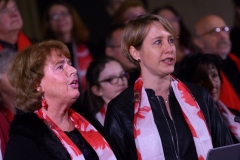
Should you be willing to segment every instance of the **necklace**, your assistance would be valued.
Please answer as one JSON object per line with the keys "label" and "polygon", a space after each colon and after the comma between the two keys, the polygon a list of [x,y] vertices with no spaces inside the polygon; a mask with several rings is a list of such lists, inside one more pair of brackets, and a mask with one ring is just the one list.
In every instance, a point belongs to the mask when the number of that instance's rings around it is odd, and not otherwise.
{"label": "necklace", "polygon": [[[177,131],[175,125],[173,118],[172,120],[173,124],[176,138],[176,143],[175,143],[173,135],[173,132],[171,130],[170,125],[164,112],[163,108],[161,104],[158,95],[157,97],[158,101],[162,112],[166,121],[171,137],[171,140],[173,145],[176,158],[179,159],[179,145]],[[166,101],[165,99],[166,104],[168,101],[168,97]]]}

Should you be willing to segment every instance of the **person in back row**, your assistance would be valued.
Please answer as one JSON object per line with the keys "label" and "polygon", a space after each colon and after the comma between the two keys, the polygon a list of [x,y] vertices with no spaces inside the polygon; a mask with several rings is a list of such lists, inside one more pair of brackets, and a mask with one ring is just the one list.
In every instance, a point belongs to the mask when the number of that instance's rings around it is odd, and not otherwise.
{"label": "person in back row", "polygon": [[16,3],[15,0],[0,0],[0,51],[5,48],[11,49],[15,51],[20,51],[25,48],[31,45],[31,43],[28,37],[21,31],[23,24],[22,18],[19,11]]}
{"label": "person in back row", "polygon": [[232,111],[236,114],[240,115],[240,77],[240,59],[230,52],[231,47],[231,43],[229,37],[229,28],[226,24],[222,18],[216,15],[207,15],[196,22],[195,27],[195,32],[194,43],[201,51],[203,53],[217,54],[222,58],[223,62],[221,68],[220,74],[222,78],[222,85],[220,95],[220,100]]}
{"label": "person in back row", "polygon": [[126,72],[128,72],[129,76],[128,82],[130,86],[131,85],[134,84],[135,80],[139,77],[140,72],[136,66],[125,57],[121,51],[121,41],[124,29],[126,25],[124,24],[113,24],[108,31],[106,38],[106,44],[105,53],[106,55],[115,59],[120,62]]}
{"label": "person in back row", "polygon": [[86,101],[84,105],[89,112],[93,114],[102,125],[104,125],[105,115],[107,110],[107,106],[109,102],[124,90],[128,87],[128,73],[123,70],[123,68],[119,62],[112,58],[108,57],[99,57],[99,58],[93,61],[90,65],[88,69],[86,77],[87,79],[87,86]]}
{"label": "person in back row", "polygon": [[131,160],[142,159],[146,160],[153,159],[164,159],[169,160],[178,159],[188,159],[190,160],[205,159],[210,148],[228,145],[233,143],[230,133],[219,112],[214,101],[208,91],[197,85],[182,82],[171,75],[174,70],[174,66],[176,62],[176,50],[173,39],[177,38],[173,28],[167,20],[157,15],[143,15],[128,23],[124,31],[121,47],[122,51],[129,60],[141,69],[141,75],[135,82],[134,86],[130,86],[111,101],[109,103],[104,126],[114,141],[120,153],[125,160]]}
{"label": "person in back row", "polygon": [[234,120],[236,116],[230,111],[224,103],[219,100],[220,93],[221,87],[221,80],[220,73],[221,59],[218,55],[208,54],[203,54],[200,53],[196,54],[192,54],[187,56],[183,59],[181,69],[180,67],[181,73],[178,78],[184,81],[192,82],[204,87],[210,92],[213,98],[216,103],[219,110],[221,114],[233,136],[234,142],[239,144],[240,140],[240,123],[235,122]]}

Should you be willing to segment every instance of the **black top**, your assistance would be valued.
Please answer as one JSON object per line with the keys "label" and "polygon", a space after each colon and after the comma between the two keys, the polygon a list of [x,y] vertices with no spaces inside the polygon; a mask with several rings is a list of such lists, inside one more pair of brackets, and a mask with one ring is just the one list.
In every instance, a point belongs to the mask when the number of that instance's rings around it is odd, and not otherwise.
{"label": "black top", "polygon": [[13,44],[13,45],[7,42],[0,40],[0,46],[1,44],[2,48],[6,48],[10,49],[14,51],[17,51],[18,47],[17,49],[17,44]]}
{"label": "black top", "polygon": [[[180,159],[189,160],[197,160],[195,145],[193,141],[192,135],[189,128],[185,121],[179,104],[175,96],[171,90],[170,92],[169,99],[169,103],[171,111],[173,118],[173,122],[167,113],[166,107],[162,98],[155,96],[154,90],[148,89],[146,90],[149,100],[149,102],[153,112],[154,121],[159,132],[162,142],[164,154],[166,160],[173,160],[177,159],[175,151],[179,149],[179,155]],[[111,136],[117,148],[124,160],[137,160],[137,155],[135,142],[133,130],[134,130],[134,93],[133,86],[130,86],[121,93],[108,104],[108,109],[106,115],[104,127],[108,132]],[[233,144],[231,136],[228,129],[221,116],[212,97],[208,91],[202,87],[188,83],[184,83],[188,88],[194,97],[200,107],[203,114],[205,118],[207,126],[211,134],[213,147],[218,147],[226,145]],[[164,119],[164,113],[167,116]],[[177,138],[178,140],[178,146],[177,143]],[[173,137],[173,140],[170,139]],[[167,126],[169,123],[169,127]]]}
{"label": "black top", "polygon": [[65,133],[79,149],[82,153],[85,159],[86,160],[99,160],[97,153],[95,151],[88,143],[83,137],[79,131],[75,128],[75,129],[69,132],[65,132]]}

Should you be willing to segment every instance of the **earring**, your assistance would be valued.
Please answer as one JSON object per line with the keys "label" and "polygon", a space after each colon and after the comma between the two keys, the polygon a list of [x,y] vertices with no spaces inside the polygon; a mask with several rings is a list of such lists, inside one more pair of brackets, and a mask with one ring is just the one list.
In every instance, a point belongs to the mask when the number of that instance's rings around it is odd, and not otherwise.
{"label": "earring", "polygon": [[42,96],[42,106],[46,111],[48,109],[48,105],[44,96]]}
{"label": "earring", "polygon": [[140,59],[137,60],[140,64],[141,60]]}

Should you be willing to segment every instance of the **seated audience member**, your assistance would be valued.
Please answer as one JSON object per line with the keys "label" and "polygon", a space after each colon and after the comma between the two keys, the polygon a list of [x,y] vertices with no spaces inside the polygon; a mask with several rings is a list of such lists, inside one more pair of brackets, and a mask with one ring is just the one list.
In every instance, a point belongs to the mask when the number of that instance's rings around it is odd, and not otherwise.
{"label": "seated audience member", "polygon": [[7,73],[10,66],[10,64],[12,60],[16,54],[16,53],[17,52],[6,49],[0,51],[0,148],[1,152],[0,157],[4,154],[7,142],[9,138],[9,131],[8,133],[10,123],[13,119],[13,115],[15,114],[15,92],[13,88],[10,84],[7,77]]}
{"label": "seated audience member", "polygon": [[134,19],[140,15],[146,14],[147,12],[145,7],[143,3],[139,0],[128,0],[124,1],[115,13],[115,14],[113,18],[113,22],[114,24],[125,23],[125,24],[129,22],[130,20]]}
{"label": "seated audience member", "polygon": [[30,41],[24,34],[21,30],[23,25],[23,22],[20,13],[16,4],[15,0],[0,0],[0,15],[1,13],[0,20],[0,50],[4,49],[2,48],[7,48],[11,49],[15,51],[20,51],[25,48],[31,45],[31,43]]}
{"label": "seated audience member", "polygon": [[176,33],[177,38],[178,37],[174,42],[174,43],[176,47],[176,61],[177,63],[181,61],[184,56],[194,51],[194,48],[192,42],[192,36],[190,32],[185,25],[183,20],[179,13],[176,10],[176,9],[171,6],[167,5],[155,9],[152,14],[156,14],[165,18],[169,21]]}
{"label": "seated audience member", "polygon": [[170,23],[165,19],[157,15],[142,15],[128,23],[124,31],[122,41],[122,52],[128,57],[131,62],[140,67],[141,71],[141,75],[136,81],[134,86],[130,86],[121,93],[115,98],[109,102],[105,120],[104,126],[113,139],[120,153],[125,160],[133,160],[142,159],[146,160],[153,159],[164,159],[169,160],[176,159],[187,159],[191,160],[206,159],[207,154],[209,149],[222,146],[228,145],[233,143],[230,133],[220,114],[212,97],[207,90],[197,85],[188,83],[184,83],[170,75],[174,70],[174,65],[176,61],[176,49],[174,43],[176,35]]}
{"label": "seated audience member", "polygon": [[77,69],[80,82],[80,86],[82,91],[86,90],[86,82],[85,75],[90,62],[92,61],[92,56],[85,43],[89,40],[89,34],[88,30],[82,21],[73,7],[66,2],[62,1],[54,1],[49,5],[45,11],[44,18],[44,39],[55,39],[65,43],[70,51],[72,64]]}
{"label": "seated audience member", "polygon": [[98,121],[103,125],[104,125],[105,115],[107,110],[107,106],[109,102],[129,86],[127,81],[128,75],[123,69],[123,68],[119,62],[109,57],[102,57],[95,60],[90,64],[90,65],[87,72],[87,90],[86,105],[84,105],[90,113],[94,114]]}
{"label": "seated audience member", "polygon": [[16,101],[18,110],[10,128],[10,137],[5,151],[4,160],[23,159],[39,159],[43,160],[50,159],[58,160],[69,159],[119,159],[113,147],[99,122],[92,118],[82,116],[69,108],[76,100],[80,94],[78,86],[77,70],[71,65],[70,54],[66,45],[59,41],[51,40],[35,44],[25,49],[20,53],[15,58],[9,72],[9,81],[16,90]]}
{"label": "seated audience member", "polygon": [[186,56],[182,62],[181,73],[178,78],[184,81],[195,83],[204,87],[211,93],[214,100],[216,102],[220,112],[222,116],[235,138],[232,138],[237,141],[235,142],[240,142],[240,123],[235,122],[234,120],[235,116],[226,106],[219,98],[221,86],[220,69],[221,59],[218,55],[208,54],[196,54],[192,55]]}
{"label": "seated audience member", "polygon": [[240,57],[240,46],[239,48],[240,40],[240,0],[233,0],[234,6],[234,13],[235,11],[234,18],[234,23],[232,28],[231,29],[230,34],[230,38],[232,45],[231,52],[237,56],[239,59]]}
{"label": "seated audience member", "polygon": [[111,17],[114,16],[115,13],[121,5],[125,0],[105,0],[105,2],[106,10],[110,17],[111,15]]}
{"label": "seated audience member", "polygon": [[196,22],[195,27],[195,33],[196,35],[194,39],[195,44],[201,51],[203,53],[217,54],[222,58],[223,62],[221,68],[220,74],[222,78],[222,85],[219,99],[230,109],[236,114],[240,115],[240,77],[240,59],[238,58],[230,52],[231,47],[231,43],[229,37],[229,28],[226,24],[222,18],[216,15],[207,15]]}
{"label": "seated audience member", "polygon": [[105,51],[106,55],[115,59],[120,62],[123,67],[125,71],[129,73],[129,78],[128,80],[129,84],[134,84],[135,80],[139,77],[140,72],[135,65],[126,58],[121,51],[121,41],[123,33],[125,26],[125,24],[115,24],[111,26],[107,34],[106,39],[106,46]]}

